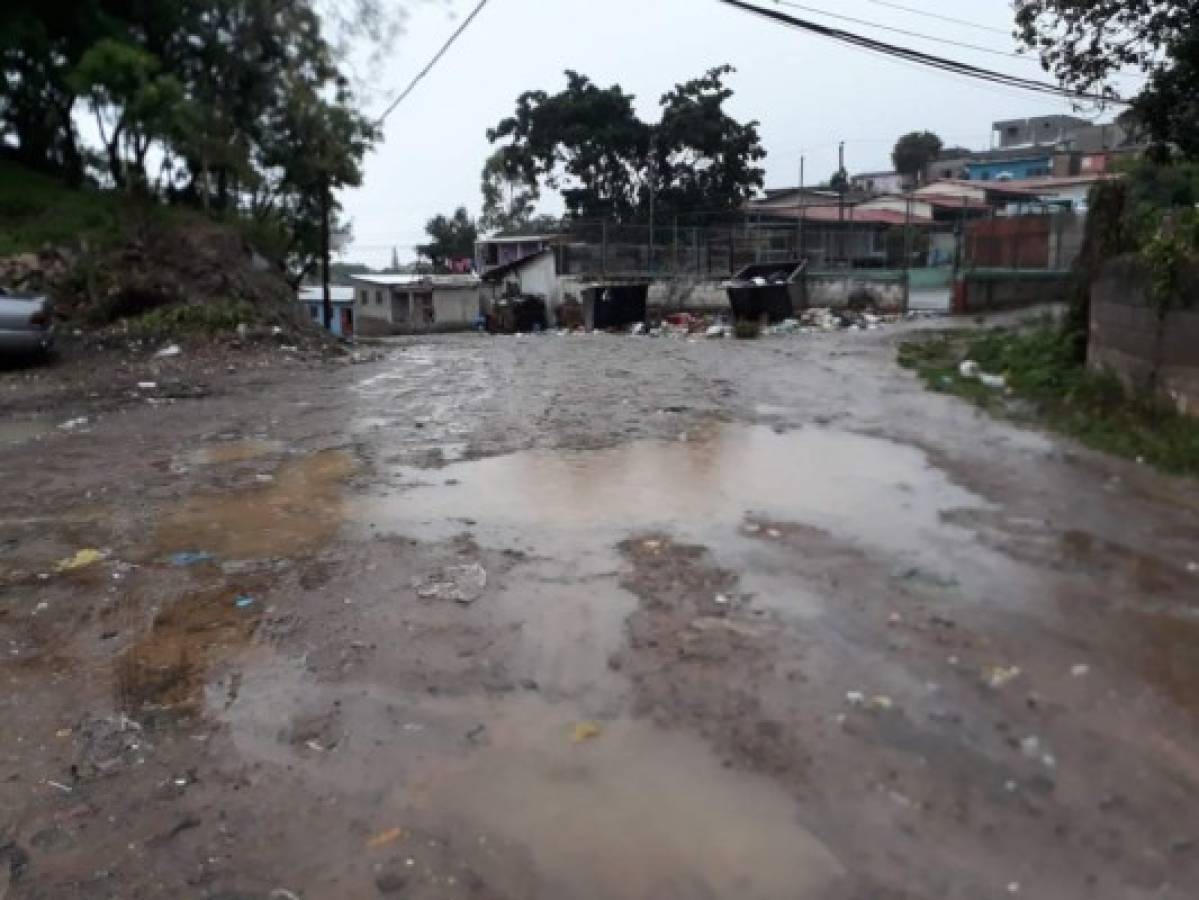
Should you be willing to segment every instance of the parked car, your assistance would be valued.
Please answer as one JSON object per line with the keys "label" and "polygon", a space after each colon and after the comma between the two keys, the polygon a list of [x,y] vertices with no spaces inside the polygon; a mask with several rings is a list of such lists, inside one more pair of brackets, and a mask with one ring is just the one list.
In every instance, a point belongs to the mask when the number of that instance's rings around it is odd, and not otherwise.
{"label": "parked car", "polygon": [[25,294],[12,292],[0,287],[0,356],[7,357],[19,355],[46,355],[52,350],[54,337],[52,300],[44,294]]}

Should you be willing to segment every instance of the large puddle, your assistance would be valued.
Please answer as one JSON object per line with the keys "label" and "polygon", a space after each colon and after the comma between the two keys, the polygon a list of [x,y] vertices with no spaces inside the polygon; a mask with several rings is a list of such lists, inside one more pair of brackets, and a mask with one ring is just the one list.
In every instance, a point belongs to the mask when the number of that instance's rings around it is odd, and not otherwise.
{"label": "large puddle", "polygon": [[[349,696],[309,683],[295,666],[278,659],[256,676],[247,676],[229,719],[234,739],[247,757],[301,767],[305,778],[353,796],[369,797],[376,830],[396,828],[453,836],[471,865],[486,873],[489,883],[516,896],[589,900],[720,897],[760,900],[820,896],[845,873],[839,859],[800,823],[801,809],[768,779],[728,768],[697,738],[628,719],[600,720],[587,740],[578,740],[578,709],[524,694],[495,698],[412,698],[377,687]],[[288,749],[277,737],[296,733],[294,722],[322,721],[304,713],[316,707],[340,709],[335,722],[324,721],[318,730],[325,743]],[[421,866],[420,847],[404,850]],[[520,860],[527,860],[535,875],[531,881]]]}
{"label": "large puddle", "polygon": [[363,514],[372,523],[404,533],[439,538],[470,529],[508,539],[535,530],[550,535],[596,529],[622,534],[653,527],[702,534],[706,526],[738,524],[748,513],[780,521],[801,522],[895,551],[923,551],[946,536],[943,510],[982,505],[980,498],[954,484],[917,449],[876,438],[814,427],[780,434],[768,427],[723,425],[670,442],[636,442],[609,449],[571,452],[539,450],[457,464],[432,472],[416,469],[401,471],[406,485],[379,500],[368,501]]}
{"label": "large puddle", "polygon": [[356,470],[356,462],[349,453],[332,449],[284,464],[269,485],[235,493],[199,495],[192,498],[163,522],[156,537],[156,544],[161,552],[195,551],[208,553],[224,559],[251,559],[276,556],[298,556],[319,548],[340,527],[344,515],[343,492],[345,479]]}

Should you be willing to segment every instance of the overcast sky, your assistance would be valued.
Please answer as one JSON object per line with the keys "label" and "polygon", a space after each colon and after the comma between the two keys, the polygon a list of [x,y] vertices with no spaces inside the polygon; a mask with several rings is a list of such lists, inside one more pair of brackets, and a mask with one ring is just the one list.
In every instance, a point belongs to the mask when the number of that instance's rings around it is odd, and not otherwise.
{"label": "overcast sky", "polygon": [[[946,142],[978,149],[988,147],[992,120],[1072,111],[1068,101],[973,81],[882,57],[787,28],[712,0],[492,0],[432,73],[386,122],[385,138],[367,159],[364,186],[341,195],[355,238],[343,259],[384,267],[397,247],[402,261],[410,260],[426,219],[464,204],[476,215],[481,204],[480,171],[490,151],[484,132],[513,111],[516,97],[527,89],[560,90],[568,67],[586,74],[603,87],[615,83],[636,96],[639,115],[655,122],[658,97],[674,85],[727,62],[738,69],[729,82],[737,94],[728,107],[734,118],[759,121],[769,188],[797,183],[799,155],[806,154],[808,182],[824,180],[836,169],[838,140],[845,140],[849,172],[886,169],[896,136],[911,130],[935,130]],[[1012,15],[1009,0],[894,0],[901,5],[968,21],[997,31],[957,25],[895,9],[878,0],[802,0],[808,11],[781,5],[783,12],[1012,74],[1041,77],[1037,64],[870,28],[810,12],[817,9],[914,32],[1010,52]],[[418,72],[478,0],[406,0],[410,14],[389,58],[367,75],[376,91],[398,90]],[[386,100],[376,95],[372,111],[381,112]],[[545,212],[559,212],[561,205],[545,202]]]}

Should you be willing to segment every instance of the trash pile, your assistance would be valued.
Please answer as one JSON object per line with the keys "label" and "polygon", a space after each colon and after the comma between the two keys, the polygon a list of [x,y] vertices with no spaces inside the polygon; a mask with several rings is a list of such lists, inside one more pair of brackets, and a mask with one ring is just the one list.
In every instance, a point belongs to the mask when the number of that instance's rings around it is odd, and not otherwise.
{"label": "trash pile", "polygon": [[[796,317],[787,318],[776,324],[762,326],[761,335],[790,335],[845,331],[862,331],[877,330],[904,320],[913,320],[925,314],[919,312],[897,313],[883,313],[868,309],[815,307],[804,310]],[[658,323],[636,322],[626,329],[610,332],[650,338],[671,337],[693,340],[734,338],[735,334],[734,322],[727,313],[705,314],[676,312],[664,315]],[[571,328],[534,329],[529,333],[563,336],[595,333],[579,327]],[[515,337],[524,338],[527,333],[517,332]]]}
{"label": "trash pile", "polygon": [[991,374],[983,372],[978,362],[971,360],[964,360],[959,367],[959,374],[963,379],[972,380],[977,380],[984,386],[997,390],[1004,390],[1007,386],[1006,377],[1000,374]]}

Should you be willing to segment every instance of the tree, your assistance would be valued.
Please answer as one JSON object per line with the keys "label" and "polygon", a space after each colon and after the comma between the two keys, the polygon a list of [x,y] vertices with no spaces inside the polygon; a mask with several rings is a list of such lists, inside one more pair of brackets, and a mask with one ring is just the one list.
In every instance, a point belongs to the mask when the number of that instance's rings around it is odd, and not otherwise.
{"label": "tree", "polygon": [[[724,105],[732,96],[723,79],[734,70],[727,66],[712,69],[700,78],[678,85],[660,98],[661,121],[653,126],[638,119],[632,97],[617,85],[601,89],[581,73],[567,71],[567,88],[555,95],[536,90],[519,96],[515,113],[487,132],[489,141],[502,144],[488,161],[483,174],[486,224],[509,223],[529,216],[543,186],[559,191],[572,218],[643,219],[652,204],[665,216],[703,211],[720,213],[737,209],[763,184],[764,172],[755,164],[765,156],[755,122],[741,124],[725,113]],[[508,187],[509,201],[504,202],[504,187]]]}
{"label": "tree", "polygon": [[1110,83],[1112,76],[1126,68],[1136,68],[1150,75],[1149,81],[1132,105],[1151,138],[1164,148],[1174,143],[1187,156],[1199,155],[1199,109],[1194,99],[1199,90],[1199,0],[1015,0],[1017,37],[1027,48],[1039,54],[1043,67],[1070,89],[1112,97],[1117,93]]}
{"label": "tree", "polygon": [[452,259],[473,258],[478,237],[478,228],[476,223],[470,216],[465,207],[459,207],[450,218],[440,214],[426,223],[426,233],[432,238],[432,242],[416,247],[419,254],[429,259],[436,271],[446,271]]}
{"label": "tree", "polygon": [[484,166],[482,178],[483,210],[479,226],[484,231],[510,231],[522,228],[533,216],[540,193],[536,184],[530,186],[522,180],[517,155],[510,146],[495,151]]}
{"label": "tree", "polygon": [[939,136],[929,131],[907,133],[899,138],[893,150],[892,159],[896,172],[908,177],[915,183],[922,182],[927,165],[938,158],[943,148],[943,143]]}
{"label": "tree", "polygon": [[828,187],[832,190],[840,195],[848,193],[850,186],[849,174],[846,169],[842,167],[835,171],[828,181]]}

